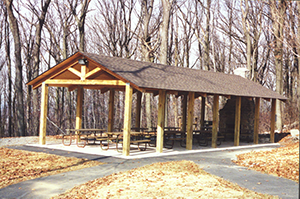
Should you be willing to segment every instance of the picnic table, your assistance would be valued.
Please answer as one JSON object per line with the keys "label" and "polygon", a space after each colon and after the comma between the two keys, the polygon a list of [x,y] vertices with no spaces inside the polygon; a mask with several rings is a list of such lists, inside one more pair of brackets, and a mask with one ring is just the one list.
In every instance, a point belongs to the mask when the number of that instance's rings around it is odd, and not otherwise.
{"label": "picnic table", "polygon": [[[186,133],[187,132],[176,130],[166,130],[168,131],[164,131],[164,147],[170,149],[172,149],[174,146],[175,141],[180,141],[180,145],[181,147],[185,147]],[[171,143],[168,142],[170,141]]]}
{"label": "picnic table", "polygon": [[[206,127],[208,126],[204,127],[203,127],[199,130],[194,130],[193,133],[194,138],[197,140],[199,145],[202,146],[208,146],[208,142],[212,140],[212,127]],[[223,139],[225,138],[222,134],[221,136],[218,132],[217,139],[217,144],[218,146],[221,145],[221,139],[225,140]]]}
{"label": "picnic table", "polygon": [[[93,144],[95,144],[96,139],[100,137],[103,137],[103,132],[107,130],[105,129],[66,129],[66,135],[63,135],[62,140],[63,145],[68,146],[70,146],[72,142],[73,139],[75,139],[77,147],[83,148],[90,142],[88,141],[93,141]],[[69,139],[69,143],[65,143],[65,141],[68,137]],[[82,141],[80,140],[83,140],[83,144],[78,144]]]}
{"label": "picnic table", "polygon": [[[130,132],[130,144],[137,144],[138,148],[138,150],[143,151],[147,149],[147,143],[151,142],[150,141],[150,139],[145,139],[144,137],[144,133],[142,132]],[[111,139],[115,141],[114,143],[116,146],[117,151],[120,152],[118,146],[118,144],[122,144],[123,146],[123,141],[122,136],[123,138],[123,132],[105,132],[108,136]],[[140,144],[145,144],[144,148],[142,148],[141,149]],[[108,144],[108,149],[109,147],[109,141]]]}

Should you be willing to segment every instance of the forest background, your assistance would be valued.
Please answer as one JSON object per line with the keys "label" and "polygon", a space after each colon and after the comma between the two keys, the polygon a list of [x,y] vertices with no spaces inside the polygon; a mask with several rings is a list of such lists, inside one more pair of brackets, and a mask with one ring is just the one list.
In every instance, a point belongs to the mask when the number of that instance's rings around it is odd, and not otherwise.
{"label": "forest background", "polygon": [[[236,68],[246,68],[250,71],[249,78],[258,83],[287,97],[286,103],[277,102],[276,124],[278,131],[299,122],[300,90],[300,1],[272,0],[0,0],[0,104],[0,137],[38,135],[40,107],[40,89],[32,90],[26,83],[78,51],[107,55],[184,67],[232,74]],[[48,134],[60,134],[60,129],[73,128],[75,124],[76,102],[76,90],[69,92],[66,88],[49,88]],[[84,90],[83,128],[107,128],[108,102],[109,93],[98,90]],[[155,126],[157,119],[157,97],[146,93],[142,96],[142,127]],[[170,95],[168,99],[168,118],[165,125],[178,126],[178,119],[181,114],[181,99]],[[123,125],[124,92],[115,92],[115,129],[121,129]],[[260,121],[260,132],[270,131],[270,102],[263,100],[261,104]],[[206,105],[207,110],[206,119],[211,120],[212,99],[208,98]],[[195,101],[195,116],[200,117],[201,98]],[[221,109],[227,99],[221,98]],[[135,119],[133,110],[133,125]]]}

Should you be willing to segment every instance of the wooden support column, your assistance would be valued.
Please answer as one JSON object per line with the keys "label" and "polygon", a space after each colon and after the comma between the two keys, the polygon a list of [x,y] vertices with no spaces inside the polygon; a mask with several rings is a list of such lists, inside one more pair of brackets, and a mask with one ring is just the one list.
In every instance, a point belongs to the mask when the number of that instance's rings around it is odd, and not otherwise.
{"label": "wooden support column", "polygon": [[213,108],[213,118],[212,135],[212,148],[216,148],[217,146],[218,127],[219,125],[219,95],[214,95]]}
{"label": "wooden support column", "polygon": [[158,113],[157,130],[157,139],[156,148],[156,152],[161,153],[163,152],[163,141],[164,135],[165,113],[165,109],[166,91],[164,90],[159,90],[159,96]]}
{"label": "wooden support column", "polygon": [[275,142],[275,128],[276,120],[275,122],[276,114],[276,99],[272,99],[271,106],[271,125],[270,138],[270,142],[273,143]]}
{"label": "wooden support column", "polygon": [[186,128],[187,112],[187,99],[188,95],[186,94],[183,95],[184,97],[182,101],[182,123],[181,130],[185,132],[186,132]]}
{"label": "wooden support column", "polygon": [[137,97],[136,112],[136,122],[135,126],[136,128],[140,128],[141,114],[141,106],[142,94],[141,92],[137,92]]}
{"label": "wooden support column", "polygon": [[77,97],[76,114],[76,122],[75,127],[76,129],[80,129],[82,126],[82,113],[83,99],[83,95],[84,91],[83,87],[78,87],[77,92]]}
{"label": "wooden support column", "polygon": [[48,86],[44,83],[42,83],[41,103],[40,121],[39,134],[39,144],[41,145],[45,145],[46,143],[46,133],[47,119],[47,115],[48,97]]}
{"label": "wooden support column", "polygon": [[259,120],[260,104],[260,99],[261,98],[257,97],[255,99],[255,111],[254,126],[254,136],[253,141],[254,139],[254,144],[258,144],[258,140],[259,124]]}
{"label": "wooden support column", "polygon": [[205,109],[206,97],[202,96],[201,99],[201,111],[200,126],[200,130],[202,126],[203,127],[204,127],[205,115]]}
{"label": "wooden support column", "polygon": [[131,116],[132,100],[132,96],[133,90],[129,83],[126,83],[125,96],[125,103],[124,118],[123,137],[123,154],[124,156],[128,156],[130,153],[130,139],[131,121]]}
{"label": "wooden support column", "polygon": [[188,109],[187,126],[186,144],[186,149],[188,150],[192,150],[193,136],[193,129],[194,111],[194,103],[195,93],[193,92],[189,92],[188,97],[189,97],[188,102]]}
{"label": "wooden support column", "polygon": [[114,120],[114,101],[115,91],[114,89],[110,89],[109,100],[109,106],[108,121],[108,126],[107,131],[109,132],[113,132]]}
{"label": "wooden support column", "polygon": [[241,113],[241,97],[236,97],[236,101],[235,114],[235,123],[234,140],[234,146],[239,146],[240,134],[240,129]]}

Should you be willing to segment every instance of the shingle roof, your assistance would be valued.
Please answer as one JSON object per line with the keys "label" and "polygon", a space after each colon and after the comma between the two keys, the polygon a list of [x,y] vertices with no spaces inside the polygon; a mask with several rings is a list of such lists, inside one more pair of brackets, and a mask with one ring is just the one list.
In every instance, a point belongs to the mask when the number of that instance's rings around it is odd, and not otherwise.
{"label": "shingle roof", "polygon": [[81,53],[91,59],[132,83],[141,88],[162,89],[176,91],[187,91],[211,94],[227,95],[249,97],[257,97],[275,99],[286,100],[287,98],[271,90],[266,88],[259,84],[239,76],[217,72],[199,70],[152,63],[138,61],[129,59],[114,57],[110,57],[102,55],[86,53]]}

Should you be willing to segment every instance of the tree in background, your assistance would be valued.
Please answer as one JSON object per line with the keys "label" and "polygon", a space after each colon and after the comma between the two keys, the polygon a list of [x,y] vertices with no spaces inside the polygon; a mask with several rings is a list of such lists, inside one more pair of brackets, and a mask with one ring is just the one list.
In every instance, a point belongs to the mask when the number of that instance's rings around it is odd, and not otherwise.
{"label": "tree in background", "polygon": [[15,111],[16,115],[15,119],[16,127],[16,135],[19,136],[25,136],[26,132],[24,113],[23,94],[23,77],[22,72],[23,68],[22,61],[21,56],[22,58],[21,51],[21,41],[19,27],[17,19],[14,14],[13,7],[13,0],[5,0],[5,4],[7,11],[10,25],[10,29],[12,33],[14,41],[14,49],[15,71],[15,97],[16,101],[15,106]]}

